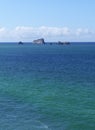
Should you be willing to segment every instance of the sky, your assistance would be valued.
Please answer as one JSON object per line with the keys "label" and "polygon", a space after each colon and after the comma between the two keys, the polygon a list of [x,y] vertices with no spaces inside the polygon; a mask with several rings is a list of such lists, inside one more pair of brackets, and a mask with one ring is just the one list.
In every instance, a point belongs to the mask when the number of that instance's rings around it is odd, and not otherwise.
{"label": "sky", "polygon": [[40,38],[44,38],[46,42],[52,41],[56,42],[57,41],[81,41],[85,42],[90,41],[92,42],[95,41],[95,15],[94,17],[95,9],[95,0],[0,0],[0,42],[21,41],[25,41],[30,42],[36,39]]}

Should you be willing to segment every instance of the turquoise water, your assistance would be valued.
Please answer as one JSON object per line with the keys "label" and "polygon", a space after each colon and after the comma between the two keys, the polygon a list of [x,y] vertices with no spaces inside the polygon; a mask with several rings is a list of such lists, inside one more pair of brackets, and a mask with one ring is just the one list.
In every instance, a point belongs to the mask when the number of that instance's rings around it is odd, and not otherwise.
{"label": "turquoise water", "polygon": [[26,44],[22,45],[12,44],[0,44],[0,130],[95,130],[95,44],[89,43],[82,44],[80,43],[75,44],[73,43],[67,46],[49,45],[36,45]]}

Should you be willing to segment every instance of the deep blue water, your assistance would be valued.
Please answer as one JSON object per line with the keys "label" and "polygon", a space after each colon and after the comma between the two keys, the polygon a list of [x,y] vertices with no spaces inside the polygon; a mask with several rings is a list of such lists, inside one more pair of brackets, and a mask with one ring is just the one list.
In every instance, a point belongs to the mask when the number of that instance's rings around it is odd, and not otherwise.
{"label": "deep blue water", "polygon": [[70,45],[42,45],[22,44],[24,45],[2,43],[0,46],[0,130],[60,130],[95,130],[95,44],[91,43],[84,43],[86,44],[78,43],[73,43]]}

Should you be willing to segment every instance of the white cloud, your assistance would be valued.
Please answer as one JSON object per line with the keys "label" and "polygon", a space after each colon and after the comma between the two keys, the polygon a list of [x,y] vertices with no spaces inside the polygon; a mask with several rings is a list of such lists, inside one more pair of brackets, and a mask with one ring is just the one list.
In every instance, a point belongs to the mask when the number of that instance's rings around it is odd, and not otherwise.
{"label": "white cloud", "polygon": [[62,28],[54,27],[50,27],[42,26],[37,28],[31,27],[27,27],[21,26],[23,27],[16,27],[14,31],[17,33],[15,34],[21,35],[19,36],[24,37],[29,36],[27,37],[32,36],[30,37],[40,36],[44,37],[44,36],[48,37],[49,36],[55,36],[53,37],[57,36],[61,36],[68,35],[70,31],[67,27]]}
{"label": "white cloud", "polygon": [[1,27],[0,30],[0,38],[2,38],[5,34],[7,30],[5,29],[7,28]]}
{"label": "white cloud", "polygon": [[69,28],[65,27],[61,28],[55,27],[47,27],[43,26],[38,28],[39,33],[42,32],[40,33],[44,36],[60,36],[69,35],[70,31]]}
{"label": "white cloud", "polygon": [[46,41],[50,41],[53,40],[51,41],[68,40],[66,41],[70,40],[69,41],[73,40],[71,41],[75,41],[78,40],[79,42],[82,37],[82,41],[84,37],[85,39],[85,36],[90,37],[92,40],[92,36],[93,38],[95,33],[93,32],[95,31],[92,31],[87,28],[79,28],[75,30],[73,30],[67,27],[46,27],[48,26],[35,27],[19,26],[18,26],[13,29],[8,29],[4,27],[1,27],[0,30],[0,41],[20,41],[18,40],[27,41],[31,41],[37,38],[43,38],[41,37],[45,38]]}
{"label": "white cloud", "polygon": [[76,35],[88,35],[93,34],[93,32],[87,28],[78,28],[76,31]]}

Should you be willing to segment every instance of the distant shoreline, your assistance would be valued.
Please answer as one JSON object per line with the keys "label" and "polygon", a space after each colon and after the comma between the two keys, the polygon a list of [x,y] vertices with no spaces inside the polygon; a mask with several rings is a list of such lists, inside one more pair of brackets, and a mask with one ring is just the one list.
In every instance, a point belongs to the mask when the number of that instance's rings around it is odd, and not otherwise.
{"label": "distant shoreline", "polygon": [[[95,45],[95,42],[79,42],[73,41],[75,42],[69,42],[72,43],[78,44],[83,43],[83,44],[90,43],[94,43]],[[13,41],[9,42],[0,42],[0,44],[4,43],[8,43],[7,44],[9,43],[14,44],[20,43],[18,42]],[[55,44],[59,43],[57,42],[45,42],[45,44],[51,44],[49,43]],[[31,42],[26,41],[22,43],[28,44],[26,43],[31,44],[35,45]]]}

